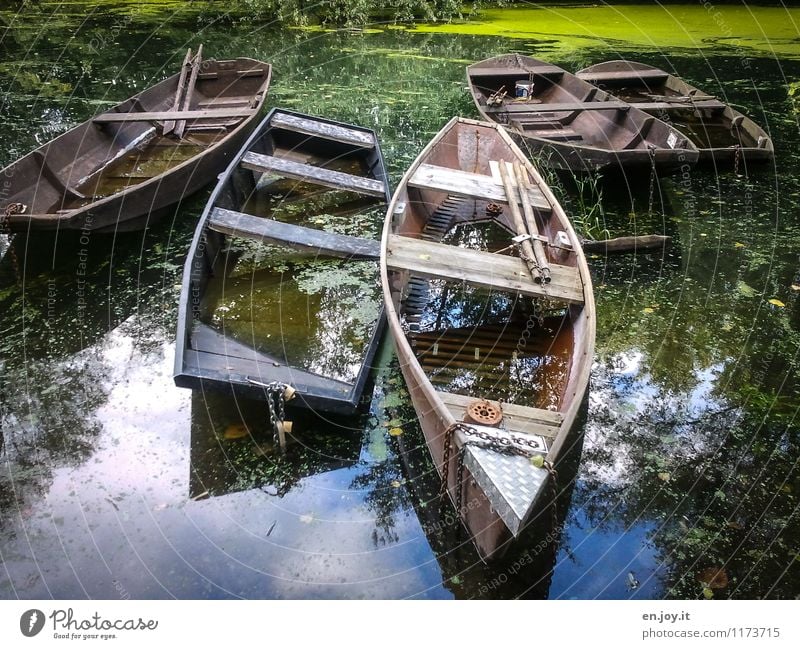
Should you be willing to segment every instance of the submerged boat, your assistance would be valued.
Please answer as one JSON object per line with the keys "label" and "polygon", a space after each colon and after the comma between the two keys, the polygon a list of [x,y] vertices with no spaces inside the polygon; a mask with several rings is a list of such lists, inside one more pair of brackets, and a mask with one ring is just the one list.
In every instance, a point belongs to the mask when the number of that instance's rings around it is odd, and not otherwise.
{"label": "submerged boat", "polygon": [[181,72],[149,88],[77,126],[11,164],[1,172],[8,181],[0,206],[0,224],[4,232],[47,230],[126,231],[146,227],[150,214],[176,203],[211,182],[240,147],[255,126],[271,80],[271,65],[248,58],[218,61],[201,59],[202,47],[193,56],[188,51]]}
{"label": "submerged boat", "polygon": [[448,493],[483,558],[498,558],[551,497],[554,466],[564,454],[587,390],[595,338],[595,307],[588,267],[575,232],[551,190],[504,129],[496,124],[457,118],[448,123],[412,164],[394,195],[385,222],[382,241],[381,274],[388,322],[396,346],[401,368],[432,457]]}
{"label": "submerged boat", "polygon": [[380,224],[391,194],[376,133],[371,130],[274,108],[229,165],[212,194],[199,221],[185,266],[180,301],[174,381],[179,386],[200,389],[214,388],[241,396],[259,398],[295,395],[287,406],[343,414],[356,413],[384,323],[378,265]]}
{"label": "submerged boat", "polygon": [[508,54],[482,61],[467,67],[467,78],[472,95],[479,112],[484,119],[503,124],[533,153],[541,154],[542,162],[555,167],[575,171],[589,171],[611,169],[651,168],[661,171],[695,163],[699,157],[696,147],[678,130],[556,66],[520,54]]}
{"label": "submerged boat", "polygon": [[748,117],[715,97],[703,92],[677,77],[653,66],[627,60],[614,60],[593,65],[578,72],[576,76],[608,91],[618,98],[670,123],[692,141],[699,150],[701,161],[715,161],[719,163],[736,163],[737,159],[752,162],[774,159],[774,147],[771,139],[765,130]]}

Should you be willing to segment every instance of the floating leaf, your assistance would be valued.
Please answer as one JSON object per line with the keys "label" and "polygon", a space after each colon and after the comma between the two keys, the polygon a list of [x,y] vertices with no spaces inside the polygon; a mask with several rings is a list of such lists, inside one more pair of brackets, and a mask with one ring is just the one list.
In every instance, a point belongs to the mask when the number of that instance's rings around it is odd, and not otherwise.
{"label": "floating leaf", "polygon": [[713,590],[707,587],[705,587],[702,592],[705,599],[713,599],[714,595]]}
{"label": "floating leaf", "polygon": [[654,312],[654,309],[650,307],[644,307],[646,308],[642,309],[642,312],[646,314],[649,314]]}
{"label": "floating leaf", "polygon": [[400,487],[402,483],[400,481],[396,480],[392,480],[391,483],[390,483],[393,488],[398,488]]}
{"label": "floating leaf", "polygon": [[735,248],[742,248],[746,247],[744,243],[738,242],[737,241],[734,245]]}
{"label": "floating leaf", "polygon": [[701,571],[697,576],[698,580],[706,586],[707,588],[716,590],[725,588],[729,585],[729,580],[724,568],[718,567],[711,567]]}
{"label": "floating leaf", "polygon": [[669,482],[671,478],[671,476],[669,472],[659,472],[657,475],[659,479],[665,482]]}
{"label": "floating leaf", "polygon": [[228,440],[232,440],[244,438],[248,435],[248,430],[246,426],[242,423],[232,424],[227,427],[224,432],[224,438]]}
{"label": "floating leaf", "polygon": [[535,456],[531,457],[530,461],[533,466],[537,468],[542,468],[544,465],[544,457],[540,455],[533,455]]}
{"label": "floating leaf", "polygon": [[775,298],[771,298],[768,302],[776,307],[781,308],[785,307],[785,304],[781,301]]}
{"label": "floating leaf", "polygon": [[792,493],[792,489],[791,485],[787,484],[785,484],[780,487],[781,492],[789,494]]}
{"label": "floating leaf", "polygon": [[726,323],[720,328],[724,331],[728,332],[732,330],[733,328],[733,324],[729,323]]}
{"label": "floating leaf", "polygon": [[740,280],[737,283],[737,290],[740,295],[747,297],[751,297],[755,296],[756,292],[755,290],[744,282]]}
{"label": "floating leaf", "polygon": [[399,436],[403,434],[403,432],[402,428],[398,427],[394,427],[389,430],[389,434],[392,436]]}
{"label": "floating leaf", "polygon": [[792,291],[800,291],[800,285],[795,284],[791,284],[790,288],[791,288]]}
{"label": "floating leaf", "polygon": [[727,522],[727,526],[731,529],[738,530],[742,530],[744,529],[744,525],[740,522],[735,520],[732,520]]}
{"label": "floating leaf", "polygon": [[461,580],[459,576],[455,575],[457,576],[453,576],[450,580],[452,584],[457,585],[461,584]]}

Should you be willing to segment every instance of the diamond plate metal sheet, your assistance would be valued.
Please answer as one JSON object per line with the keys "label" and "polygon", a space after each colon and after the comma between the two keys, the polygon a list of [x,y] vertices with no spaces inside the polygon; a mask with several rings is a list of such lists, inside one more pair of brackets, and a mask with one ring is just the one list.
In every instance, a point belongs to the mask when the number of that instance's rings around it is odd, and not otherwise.
{"label": "diamond plate metal sheet", "polygon": [[479,486],[486,494],[492,506],[512,533],[516,536],[529,516],[549,477],[547,470],[534,467],[526,457],[505,454],[477,446],[468,445],[465,450],[464,462]]}

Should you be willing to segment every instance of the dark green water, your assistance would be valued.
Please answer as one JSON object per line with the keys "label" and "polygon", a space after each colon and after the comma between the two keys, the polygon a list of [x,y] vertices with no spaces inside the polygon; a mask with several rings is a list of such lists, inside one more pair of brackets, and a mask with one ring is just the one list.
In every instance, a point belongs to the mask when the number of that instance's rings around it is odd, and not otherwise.
{"label": "dark green water", "polygon": [[[395,183],[429,138],[454,114],[475,115],[464,89],[464,64],[512,49],[576,69],[620,54],[677,71],[701,88],[741,107],[773,133],[778,161],[761,169],[695,170],[654,184],[652,210],[648,177],[603,186],[602,210],[594,207],[593,187],[563,187],[566,209],[585,231],[669,234],[675,245],[664,254],[591,259],[598,307],[597,350],[581,454],[563,467],[559,521],[541,521],[505,566],[486,568],[433,497],[437,485],[389,348],[382,354],[370,410],[359,421],[296,421],[297,439],[286,458],[275,455],[263,406],[173,388],[171,375],[181,266],[206,192],[140,234],[16,238],[0,265],[0,598],[233,597],[400,597],[701,598],[711,575],[723,569],[728,585],[706,593],[717,598],[794,598],[800,589],[800,525],[798,521],[798,355],[800,339],[800,171],[800,138],[786,83],[800,78],[800,62],[730,42],[700,51],[687,46],[571,40],[555,35],[507,40],[501,36],[388,30],[366,33],[281,32],[184,15],[176,22],[158,15],[49,18],[46,10],[5,32],[0,43],[0,165],[4,165],[99,110],[174,72],[186,47],[203,40],[208,57],[250,56],[273,62],[276,76],[268,102],[376,128]],[[224,434],[244,423],[248,434],[236,440]]]}

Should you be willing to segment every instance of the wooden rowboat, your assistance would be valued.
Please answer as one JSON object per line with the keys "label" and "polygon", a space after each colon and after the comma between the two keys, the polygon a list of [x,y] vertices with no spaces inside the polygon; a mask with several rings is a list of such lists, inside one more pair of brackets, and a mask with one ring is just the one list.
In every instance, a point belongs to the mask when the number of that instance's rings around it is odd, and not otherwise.
{"label": "wooden rowboat", "polygon": [[[343,414],[356,413],[385,321],[382,308],[378,265],[380,223],[391,194],[378,141],[372,130],[277,109],[271,111],[221,176],[202,214],[185,264],[179,314],[174,382],[181,387],[216,389],[246,397],[265,398],[290,386],[296,394],[289,406]],[[371,231],[376,240],[363,239]]]}
{"label": "wooden rowboat", "polygon": [[202,46],[193,58],[188,52],[181,72],[149,88],[72,129],[6,167],[1,173],[9,180],[0,205],[0,225],[5,232],[71,229],[105,231],[135,230],[146,227],[150,214],[176,203],[211,182],[246,139],[255,125],[270,83],[271,65],[248,58],[221,61],[201,60]]}
{"label": "wooden rowboat", "polygon": [[456,118],[449,122],[413,163],[396,191],[387,214],[382,241],[381,272],[387,318],[410,394],[430,451],[448,492],[482,557],[497,558],[551,496],[552,476],[549,470],[563,455],[587,390],[595,338],[595,311],[590,274],[577,237],[556,197],[503,128],[496,124]]}
{"label": "wooden rowboat", "polygon": [[632,104],[646,112],[670,123],[692,141],[699,150],[701,161],[714,161],[718,163],[736,163],[737,159],[752,162],[774,159],[774,149],[772,141],[767,132],[751,119],[715,97],[701,91],[679,78],[653,66],[631,61],[615,60],[593,65],[578,72],[576,76],[609,92],[619,99]]}
{"label": "wooden rowboat", "polygon": [[484,119],[502,124],[534,153],[543,152],[547,157],[543,160],[554,167],[576,171],[599,170],[615,168],[654,168],[661,171],[695,163],[699,156],[694,145],[676,129],[556,66],[519,54],[501,55],[467,67],[467,77],[471,92],[479,112]]}

